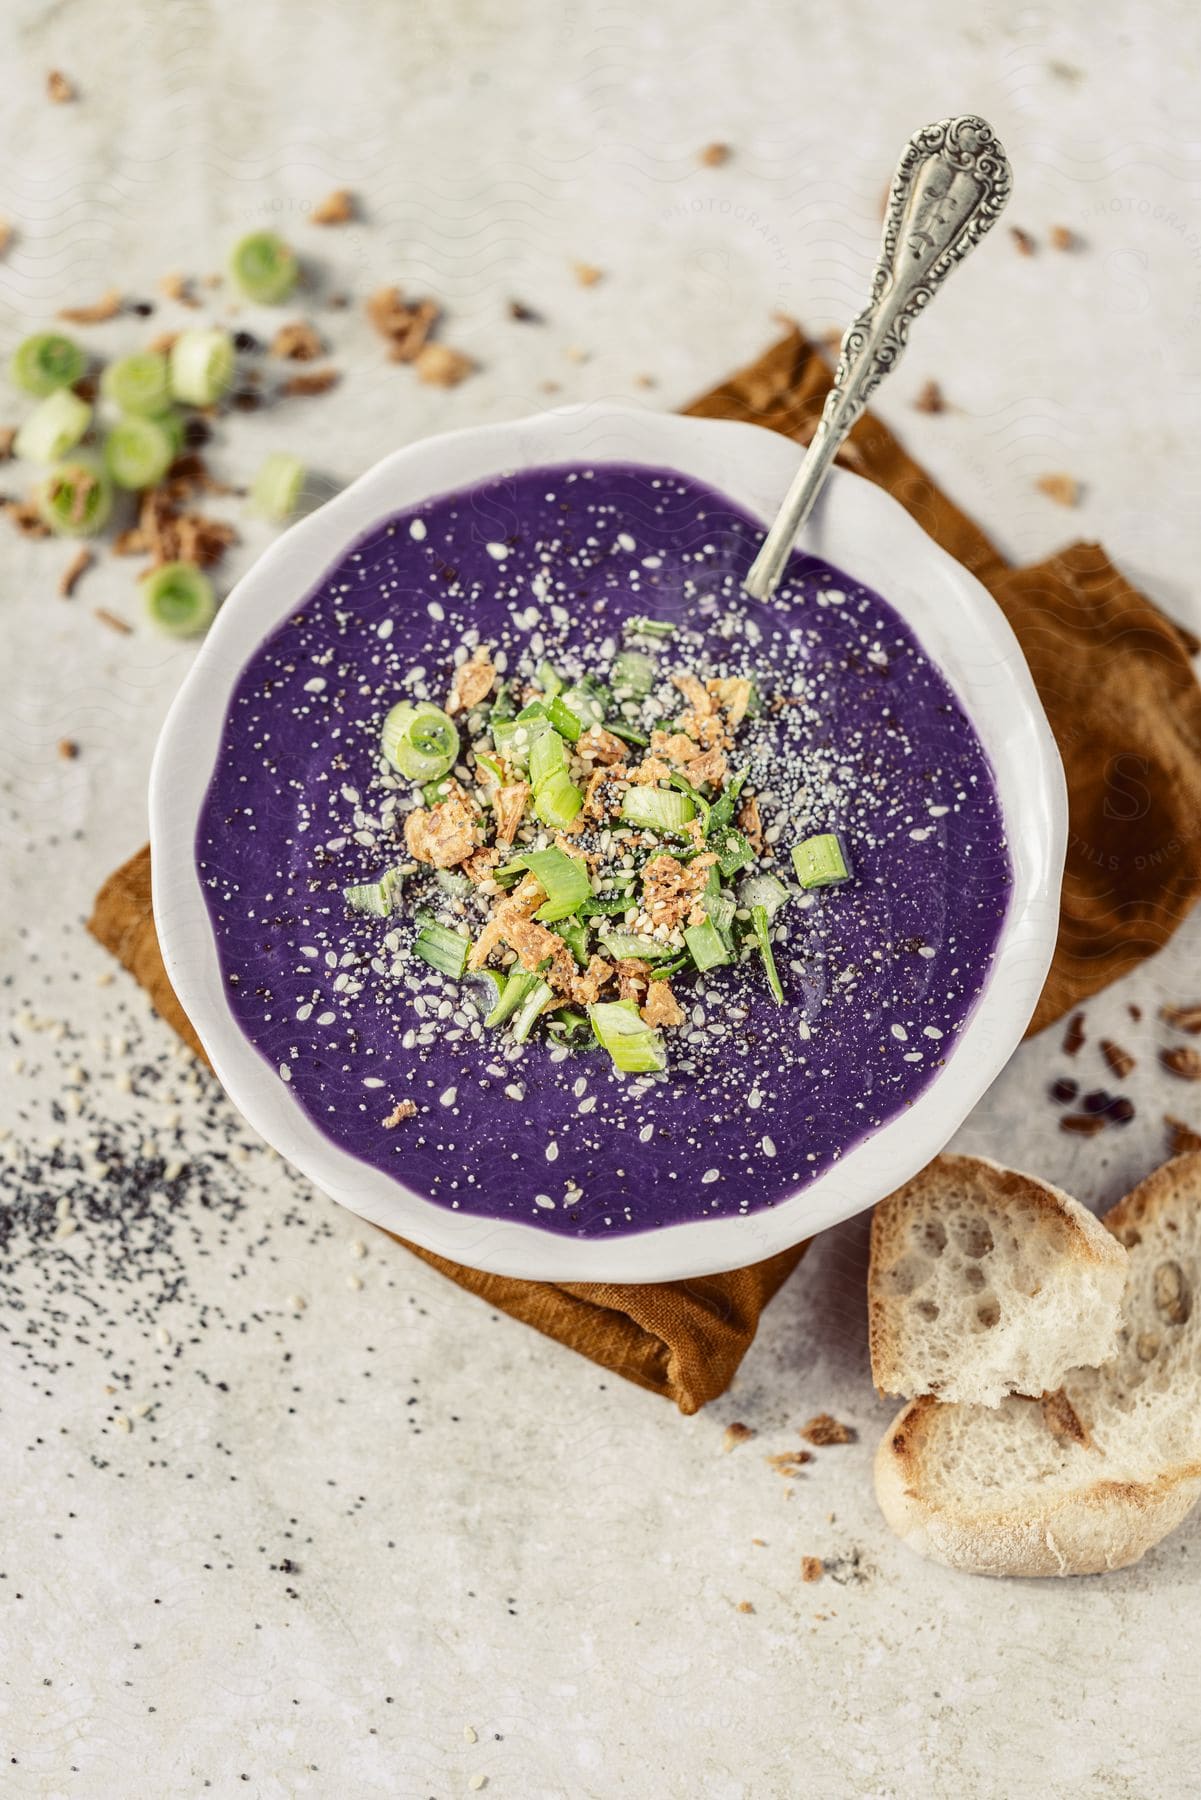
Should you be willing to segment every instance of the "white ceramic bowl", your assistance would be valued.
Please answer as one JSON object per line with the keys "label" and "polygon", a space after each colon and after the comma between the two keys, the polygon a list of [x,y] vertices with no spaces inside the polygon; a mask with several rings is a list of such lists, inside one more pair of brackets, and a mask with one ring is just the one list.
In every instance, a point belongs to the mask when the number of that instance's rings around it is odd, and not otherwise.
{"label": "white ceramic bowl", "polygon": [[943,1146],[1012,1054],[1032,1015],[1054,948],[1066,834],[1066,793],[1059,757],[1020,648],[997,606],[978,581],[934,544],[897,502],[866,480],[835,468],[801,545],[883,595],[910,625],[958,695],[992,761],[1015,875],[1010,908],[985,991],[943,1067],[912,1105],[787,1200],[744,1217],[715,1217],[614,1238],[573,1240],[518,1221],[484,1220],[444,1209],[331,1143],[243,1034],[229,1009],[194,853],[199,816],[214,765],[223,722],[238,674],[257,647],[358,539],[391,513],[501,474],[549,464],[620,462],[672,468],[710,485],[768,523],[797,465],[797,447],[764,428],[596,405],[560,409],[519,421],[462,430],[396,451],[273,545],[230,594],[171,710],[155,756],[150,788],[155,917],[168,974],[228,1093],[253,1127],[325,1191],[355,1213],[444,1256],[498,1273],[532,1279],[650,1282],[694,1276],[757,1261],[867,1207],[913,1174]]}

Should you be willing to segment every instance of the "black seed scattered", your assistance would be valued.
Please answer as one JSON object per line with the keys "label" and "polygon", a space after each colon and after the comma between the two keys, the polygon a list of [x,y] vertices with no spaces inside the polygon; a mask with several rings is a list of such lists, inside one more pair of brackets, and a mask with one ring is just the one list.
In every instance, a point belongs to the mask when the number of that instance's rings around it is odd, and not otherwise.
{"label": "black seed scattered", "polygon": [[1051,1097],[1058,1103],[1065,1104],[1075,1099],[1079,1090],[1078,1083],[1071,1078],[1061,1077],[1052,1083],[1049,1090]]}
{"label": "black seed scattered", "polygon": [[1081,1104],[1084,1111],[1091,1114],[1108,1113],[1114,1101],[1106,1090],[1095,1090],[1083,1096]]}

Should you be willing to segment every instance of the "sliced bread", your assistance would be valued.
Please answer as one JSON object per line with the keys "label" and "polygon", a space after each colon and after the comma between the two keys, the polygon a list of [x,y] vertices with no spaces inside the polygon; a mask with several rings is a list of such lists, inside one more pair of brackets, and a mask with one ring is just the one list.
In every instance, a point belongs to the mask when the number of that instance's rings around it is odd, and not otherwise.
{"label": "sliced bread", "polygon": [[881,1443],[874,1466],[877,1496],[888,1523],[913,1549],[951,1567],[992,1575],[1039,1576],[1095,1573],[1134,1563],[1181,1521],[1201,1495],[1201,1151],[1163,1165],[1108,1214],[1103,1223],[1129,1253],[1119,1353],[1103,1367],[1074,1369],[1055,1392],[1038,1399],[1010,1397],[994,1408],[918,1398],[902,1411]]}
{"label": "sliced bread", "polygon": [[1055,1389],[1074,1366],[1104,1362],[1116,1350],[1127,1256],[1119,1243],[1084,1206],[1051,1185],[982,1158],[944,1154],[877,1206],[873,1217],[868,1292],[870,1345],[874,1380],[880,1392],[996,1406],[1009,1393],[1036,1395]]}

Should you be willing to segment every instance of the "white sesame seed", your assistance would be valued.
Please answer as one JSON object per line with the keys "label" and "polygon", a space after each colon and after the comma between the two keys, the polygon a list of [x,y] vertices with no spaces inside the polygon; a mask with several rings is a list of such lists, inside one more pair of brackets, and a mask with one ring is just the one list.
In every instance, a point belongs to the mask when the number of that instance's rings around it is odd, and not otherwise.
{"label": "white sesame seed", "polygon": [[448,1086],[439,1097],[439,1103],[445,1107],[453,1107],[457,1099],[457,1088],[454,1086]]}
{"label": "white sesame seed", "polygon": [[409,531],[411,538],[417,541],[423,541],[427,535],[427,529],[424,521],[419,518],[415,518],[410,522]]}
{"label": "white sesame seed", "polygon": [[552,1141],[546,1147],[545,1154],[545,1158],[548,1162],[552,1162],[557,1159],[559,1152],[558,1142]]}
{"label": "white sesame seed", "polygon": [[770,1159],[776,1157],[776,1147],[772,1138],[767,1135],[763,1135],[760,1146],[763,1154]]}
{"label": "white sesame seed", "polygon": [[715,1168],[711,1168],[704,1172],[701,1178],[702,1184],[711,1184],[717,1181],[720,1177],[720,1172]]}
{"label": "white sesame seed", "polygon": [[643,1143],[647,1143],[652,1139],[654,1132],[654,1128],[653,1124],[647,1124],[642,1127],[639,1133],[639,1140]]}
{"label": "white sesame seed", "polygon": [[545,1210],[551,1210],[555,1209],[555,1201],[548,1195],[540,1193],[534,1196],[535,1205]]}

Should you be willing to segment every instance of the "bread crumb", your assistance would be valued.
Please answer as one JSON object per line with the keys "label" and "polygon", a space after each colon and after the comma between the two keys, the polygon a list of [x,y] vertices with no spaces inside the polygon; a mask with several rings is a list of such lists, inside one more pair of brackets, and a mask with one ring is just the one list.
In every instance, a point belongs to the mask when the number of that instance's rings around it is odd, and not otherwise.
{"label": "bread crumb", "polygon": [[854,1429],[838,1421],[831,1414],[823,1412],[812,1417],[800,1430],[801,1438],[816,1447],[847,1444],[855,1441],[857,1435]]}
{"label": "bread crumb", "polygon": [[77,91],[74,85],[62,71],[55,69],[47,74],[47,95],[54,104],[64,104],[72,102],[77,98]]}
{"label": "bread crumb", "polygon": [[0,217],[0,254],[4,253],[12,239],[13,229],[8,220]]}
{"label": "bread crumb", "polygon": [[1038,477],[1035,483],[1036,489],[1057,504],[1067,507],[1075,507],[1079,502],[1081,490],[1079,484],[1074,477],[1062,472],[1054,472]]}
{"label": "bread crumb", "polygon": [[732,152],[728,144],[721,142],[710,142],[699,152],[699,160],[702,165],[708,167],[715,167],[723,165],[730,159]]}
{"label": "bread crumb", "polygon": [[802,1581],[806,1583],[813,1583],[820,1580],[824,1571],[824,1565],[821,1558],[810,1555],[804,1555],[801,1560],[801,1573]]}
{"label": "bread crumb", "polygon": [[28,499],[6,502],[3,509],[15,527],[22,535],[32,538],[43,538],[50,535],[50,529],[41,515],[34,501]]}
{"label": "bread crumb", "polygon": [[1051,247],[1058,251],[1073,251],[1081,248],[1081,240],[1073,231],[1062,225],[1056,225],[1051,228],[1049,235],[1049,240]]}
{"label": "bread crumb", "polygon": [[329,226],[350,222],[355,216],[354,198],[350,190],[338,189],[333,191],[314,208],[310,218],[316,225]]}
{"label": "bread crumb", "polygon": [[1172,1028],[1194,1035],[1201,1033],[1201,1004],[1195,1003],[1181,1006],[1165,1005],[1160,1008],[1159,1017]]}
{"label": "bread crumb", "polygon": [[766,1541],[758,1537],[753,1537],[751,1540],[752,1545],[756,1547],[766,1547]]}
{"label": "bread crumb", "polygon": [[390,286],[378,290],[368,298],[365,308],[370,323],[389,344],[389,356],[393,361],[412,362],[419,356],[440,316],[441,308],[429,298],[407,303],[398,288]]}
{"label": "bread crumb", "polygon": [[192,291],[190,279],[177,271],[171,271],[162,277],[159,283],[159,290],[166,297],[184,306],[196,307],[199,303]]}
{"label": "bread crumb", "polygon": [[1166,1114],[1163,1121],[1169,1132],[1169,1148],[1173,1156],[1201,1150],[1201,1135],[1186,1123]]}
{"label": "bread crumb", "polygon": [[382,1122],[384,1129],[394,1129],[401,1123],[415,1116],[418,1110],[414,1101],[410,1099],[405,1099],[396,1103],[392,1111]]}
{"label": "bread crumb", "polygon": [[742,1601],[737,1604],[737,1611],[742,1614],[753,1614],[755,1610],[753,1603],[746,1601]]}
{"label": "bread crumb", "polygon": [[319,370],[296,374],[288,378],[279,389],[280,395],[288,397],[299,397],[320,395],[336,385],[340,378],[339,372],[331,367]]}
{"label": "bread crumb", "polygon": [[475,370],[476,365],[473,360],[465,354],[440,343],[426,343],[415,359],[415,367],[419,379],[426,384],[448,388],[456,386]]}
{"label": "bread crumb", "polygon": [[150,341],[148,348],[163,355],[169,355],[180,334],[173,331],[167,331],[158,334]]}
{"label": "bread crumb", "polygon": [[635,375],[634,380],[636,386],[646,389],[657,387],[657,377],[643,372]]}
{"label": "bread crumb", "polygon": [[1090,1434],[1076,1412],[1064,1390],[1060,1388],[1054,1392],[1042,1395],[1040,1403],[1044,1422],[1051,1433],[1062,1446],[1073,1444],[1086,1449],[1093,1447]]}
{"label": "bread crumb", "polygon": [[722,1446],[723,1452],[728,1453],[740,1445],[754,1438],[756,1434],[754,1430],[743,1423],[735,1421],[728,1425],[723,1436]]}
{"label": "bread crumb", "polygon": [[1036,242],[1032,235],[1021,227],[1013,226],[1010,230],[1010,234],[1016,248],[1021,255],[1028,257],[1034,255],[1037,247]]}
{"label": "bread crumb", "polygon": [[65,760],[76,760],[80,753],[80,745],[72,739],[63,738],[58,741],[57,749],[59,757]]}
{"label": "bread crumb", "polygon": [[1161,1050],[1159,1058],[1162,1065],[1171,1073],[1181,1079],[1189,1081],[1201,1081],[1201,1051],[1191,1046],[1176,1046],[1169,1049]]}
{"label": "bread crumb", "polygon": [[1062,1043],[1062,1050],[1065,1055],[1074,1057],[1086,1041],[1084,1022],[1084,1012],[1074,1013],[1069,1020]]}
{"label": "bread crumb", "polygon": [[603,278],[603,271],[598,267],[586,262],[575,262],[572,266],[577,281],[581,286],[588,287],[596,285]]}
{"label": "bread crumb", "polygon": [[544,322],[542,315],[526,304],[512,298],[508,303],[508,315],[510,319],[519,322],[540,324]]}
{"label": "bread crumb", "polygon": [[927,414],[939,414],[947,410],[946,403],[941,387],[936,380],[931,379],[927,381],[919,391],[913,402],[914,409]]}
{"label": "bread crumb", "polygon": [[8,460],[11,456],[18,428],[14,426],[0,426],[0,461]]}
{"label": "bread crumb", "polygon": [[765,1460],[774,1471],[787,1479],[792,1479],[800,1472],[801,1468],[814,1461],[811,1452],[804,1450],[795,1450],[768,1455]]}
{"label": "bread crumb", "polygon": [[63,308],[58,311],[57,317],[60,321],[84,325],[106,322],[122,312],[122,296],[119,290],[110,288],[97,302],[79,306]]}
{"label": "bread crumb", "polygon": [[122,635],[132,635],[132,627],[123,619],[106,608],[97,606],[94,610],[94,617],[109,628]]}
{"label": "bread crumb", "polygon": [[94,560],[92,551],[86,547],[80,547],[64,570],[59,582],[58,592],[61,597],[68,598],[72,596],[77,584]]}
{"label": "bread crumb", "polygon": [[1113,1040],[1103,1039],[1100,1043],[1100,1050],[1109,1068],[1118,1080],[1124,1080],[1136,1066],[1136,1058]]}
{"label": "bread crumb", "polygon": [[270,353],[279,358],[304,362],[316,360],[323,352],[323,343],[318,333],[310,322],[303,320],[290,322],[280,327],[270,345]]}

